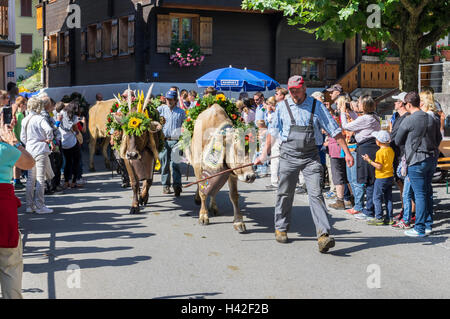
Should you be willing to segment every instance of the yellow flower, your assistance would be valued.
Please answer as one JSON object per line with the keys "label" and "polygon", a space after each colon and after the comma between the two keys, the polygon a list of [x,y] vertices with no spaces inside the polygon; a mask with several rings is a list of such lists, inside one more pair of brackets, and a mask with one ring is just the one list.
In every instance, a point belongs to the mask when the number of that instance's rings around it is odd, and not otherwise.
{"label": "yellow flower", "polygon": [[131,128],[132,128],[136,129],[142,122],[142,120],[138,118],[133,117],[129,120],[128,127]]}
{"label": "yellow flower", "polygon": [[189,114],[189,110],[186,110],[185,113],[187,116]]}
{"label": "yellow flower", "polygon": [[226,98],[224,94],[218,94],[216,97],[217,100],[224,101],[226,100]]}

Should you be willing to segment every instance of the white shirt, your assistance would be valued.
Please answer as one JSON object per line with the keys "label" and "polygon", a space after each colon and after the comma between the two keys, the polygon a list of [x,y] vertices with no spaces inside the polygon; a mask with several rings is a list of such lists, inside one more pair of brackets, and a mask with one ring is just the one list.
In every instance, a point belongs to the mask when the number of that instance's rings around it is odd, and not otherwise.
{"label": "white shirt", "polygon": [[53,130],[44,117],[34,112],[30,112],[22,121],[21,140],[26,146],[26,150],[35,158],[39,155],[51,153],[49,146],[45,141],[48,140],[53,140]]}
{"label": "white shirt", "polygon": [[[70,149],[72,148],[77,144],[77,140],[75,132],[72,129],[68,130],[64,129],[61,124],[59,127],[59,131],[61,134],[61,145],[63,149]],[[74,118],[73,124],[78,123],[79,119],[76,115]],[[65,112],[63,112],[63,116],[67,116]]]}

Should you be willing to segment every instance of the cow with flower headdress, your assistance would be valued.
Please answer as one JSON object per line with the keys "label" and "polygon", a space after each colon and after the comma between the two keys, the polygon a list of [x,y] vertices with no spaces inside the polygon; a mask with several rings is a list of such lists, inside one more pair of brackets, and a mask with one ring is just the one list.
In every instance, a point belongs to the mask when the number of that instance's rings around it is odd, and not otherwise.
{"label": "cow with flower headdress", "polygon": [[[108,125],[112,131],[114,143],[113,147],[119,151],[120,157],[124,160],[133,192],[133,197],[130,214],[136,214],[140,213],[140,206],[145,206],[148,202],[150,185],[152,185],[154,168],[159,156],[164,138],[161,131],[162,127],[159,114],[157,110],[157,105],[150,97],[153,84],[144,99],[144,92],[137,93],[133,102],[130,94],[125,98],[119,96],[119,98],[115,97],[117,110],[109,115]],[[143,180],[143,185],[141,190],[140,183]]]}
{"label": "cow with flower headdress", "polygon": [[[186,111],[187,117],[183,125],[182,136],[180,143],[189,162],[193,167],[197,180],[208,179],[198,184],[198,188],[195,197],[195,202],[201,205],[199,216],[199,223],[203,225],[209,224],[209,212],[217,215],[218,209],[215,198],[220,189],[228,182],[229,190],[229,197],[233,205],[234,215],[233,228],[240,232],[246,231],[243,215],[240,211],[237,184],[238,180],[251,184],[256,178],[252,165],[245,168],[239,168],[246,164],[252,163],[251,159],[257,145],[251,142],[257,134],[254,126],[244,124],[241,115],[234,102],[226,98],[223,94],[214,96],[207,96],[197,102],[196,106]],[[206,202],[208,197],[212,198],[207,209]],[[234,169],[231,173],[227,170]]]}

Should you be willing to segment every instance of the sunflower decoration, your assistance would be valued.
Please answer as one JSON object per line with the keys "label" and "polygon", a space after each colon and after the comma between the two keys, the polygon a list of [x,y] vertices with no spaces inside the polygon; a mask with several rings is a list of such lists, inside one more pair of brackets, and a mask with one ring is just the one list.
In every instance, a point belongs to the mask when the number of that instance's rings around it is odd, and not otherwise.
{"label": "sunflower decoration", "polygon": [[191,138],[192,137],[196,119],[199,115],[202,112],[214,104],[219,104],[225,111],[229,117],[233,124],[233,127],[237,128],[241,128],[245,130],[250,127],[254,127],[254,124],[247,124],[243,121],[240,113],[238,108],[233,100],[229,99],[223,94],[218,94],[215,96],[210,95],[202,98],[198,100],[195,106],[186,111],[186,119],[183,124],[181,137],[179,142],[181,149],[187,149],[189,146]]}
{"label": "sunflower decoration", "polygon": [[[158,99],[150,98],[153,85],[152,85],[149,90],[146,97],[143,91],[131,91],[129,87],[127,91],[127,96],[120,95],[114,96],[115,100],[107,117],[107,121],[106,126],[108,134],[113,137],[114,142],[113,149],[119,150],[123,134],[141,136],[144,132],[150,128],[151,121],[158,121],[159,123],[160,117],[157,108],[160,104]],[[158,145],[163,146],[164,138],[162,133],[159,134],[160,144]]]}

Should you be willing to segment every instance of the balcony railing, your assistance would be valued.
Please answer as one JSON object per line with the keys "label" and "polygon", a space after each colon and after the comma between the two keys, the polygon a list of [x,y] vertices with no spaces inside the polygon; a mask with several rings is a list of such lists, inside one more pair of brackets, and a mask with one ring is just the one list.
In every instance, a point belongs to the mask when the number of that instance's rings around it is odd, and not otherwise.
{"label": "balcony railing", "polygon": [[8,39],[8,1],[6,0],[0,0],[0,39],[4,40]]}

